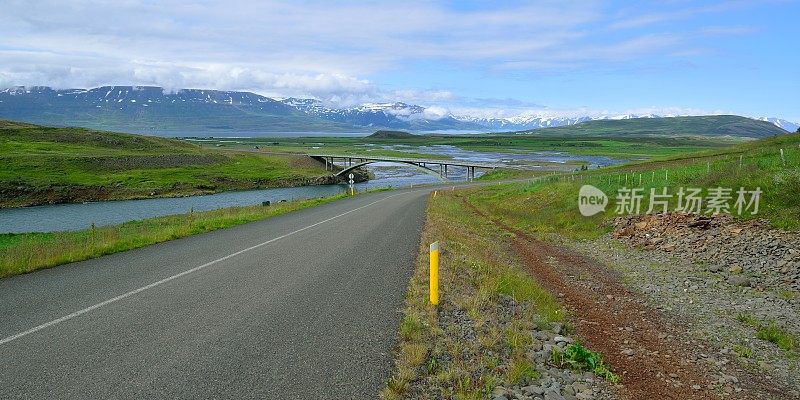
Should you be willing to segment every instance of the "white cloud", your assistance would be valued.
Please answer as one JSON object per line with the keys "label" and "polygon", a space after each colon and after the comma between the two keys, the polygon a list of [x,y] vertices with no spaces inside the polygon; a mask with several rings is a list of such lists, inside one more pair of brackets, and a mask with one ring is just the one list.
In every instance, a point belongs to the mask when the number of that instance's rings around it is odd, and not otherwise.
{"label": "white cloud", "polygon": [[434,120],[438,120],[446,117],[452,114],[449,109],[442,107],[436,106],[432,106],[426,108],[423,114],[425,119]]}
{"label": "white cloud", "polygon": [[[108,2],[83,0],[75,2],[4,0],[0,17],[0,86],[23,85],[49,85],[59,87],[88,87],[109,84],[159,85],[169,89],[189,87],[252,91],[266,95],[315,97],[327,103],[343,105],[388,100],[434,104],[469,101],[448,90],[417,88],[425,85],[410,81],[402,89],[388,90],[365,78],[423,61],[482,71],[548,71],[631,63],[659,54],[668,58],[700,53],[704,45],[696,43],[694,32],[640,33],[631,28],[720,11],[730,7],[724,4],[683,11],[667,11],[635,17],[639,10],[620,10],[616,19],[608,20],[608,5],[599,0],[579,0],[520,2],[468,9],[430,1],[381,2],[377,1],[265,1],[187,2],[180,0],[151,1],[134,0]],[[705,34],[743,34],[748,27],[707,27]],[[617,31],[598,44],[597,33]]]}

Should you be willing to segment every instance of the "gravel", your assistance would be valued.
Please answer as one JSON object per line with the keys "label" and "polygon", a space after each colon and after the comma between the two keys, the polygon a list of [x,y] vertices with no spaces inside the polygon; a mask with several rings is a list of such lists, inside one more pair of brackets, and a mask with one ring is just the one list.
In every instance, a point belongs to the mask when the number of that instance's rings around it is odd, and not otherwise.
{"label": "gravel", "polygon": [[[688,361],[706,365],[716,380],[715,389],[732,396],[748,388],[740,386],[736,375],[747,372],[758,374],[763,380],[784,389],[787,398],[800,398],[800,372],[797,367],[797,353],[780,349],[773,343],[758,339],[752,327],[737,320],[737,315],[744,314],[764,323],[773,323],[796,337],[800,337],[800,296],[797,291],[799,243],[797,234],[770,229],[764,221],[736,222],[728,217],[706,217],[675,213],[616,219],[614,232],[600,239],[573,244],[576,250],[600,260],[621,271],[626,285],[644,294],[652,306],[687,323],[686,340],[698,341],[696,351]],[[741,356],[736,351],[744,348],[753,350],[749,358]]]}
{"label": "gravel", "polygon": [[751,286],[781,290],[800,291],[800,234],[772,229],[766,220],[737,221],[728,215],[707,216],[684,213],[666,213],[617,218],[614,222],[614,236],[639,248],[675,254],[679,257],[689,257],[695,262],[705,264],[707,271],[728,277],[729,283],[735,286]]}

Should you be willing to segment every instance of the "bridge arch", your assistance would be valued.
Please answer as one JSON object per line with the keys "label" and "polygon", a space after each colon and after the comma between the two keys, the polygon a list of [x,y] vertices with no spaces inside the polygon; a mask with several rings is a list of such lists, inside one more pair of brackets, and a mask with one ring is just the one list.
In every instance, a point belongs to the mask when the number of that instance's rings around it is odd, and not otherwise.
{"label": "bridge arch", "polygon": [[389,163],[404,164],[413,166],[419,169],[424,172],[434,176],[443,181],[448,181],[448,179],[441,175],[436,171],[428,167],[421,165],[417,162],[401,160],[367,160],[359,163],[348,166],[343,169],[335,174],[335,176],[345,176],[353,170],[360,167],[365,166],[369,164],[381,162],[385,163]]}

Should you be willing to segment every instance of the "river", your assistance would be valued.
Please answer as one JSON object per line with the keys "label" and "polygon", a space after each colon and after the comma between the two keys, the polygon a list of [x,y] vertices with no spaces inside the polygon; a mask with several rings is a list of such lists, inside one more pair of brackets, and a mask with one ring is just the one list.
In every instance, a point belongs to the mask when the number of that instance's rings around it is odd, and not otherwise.
{"label": "river", "polygon": [[[173,198],[162,198],[49,205],[4,209],[0,209],[0,233],[45,232],[78,230],[88,228],[92,223],[101,226],[166,215],[186,213],[191,209],[198,211],[257,204],[267,201],[275,203],[284,200],[304,199],[335,195],[349,189],[349,185],[319,185],[297,187],[225,192],[216,194]],[[563,163],[576,160],[589,162],[593,166],[611,165],[621,162],[606,157],[586,156],[573,156],[561,153],[502,153],[467,151],[453,146],[423,146],[419,147],[395,146],[395,150],[448,155],[457,160],[514,164],[539,161]],[[438,182],[437,178],[409,166],[402,166],[395,164],[378,163],[367,166],[376,178],[366,182],[354,184],[356,191],[385,187],[399,187]],[[454,181],[463,181],[466,177],[465,169],[450,167],[448,177]],[[480,176],[480,171],[476,171],[476,176]]]}

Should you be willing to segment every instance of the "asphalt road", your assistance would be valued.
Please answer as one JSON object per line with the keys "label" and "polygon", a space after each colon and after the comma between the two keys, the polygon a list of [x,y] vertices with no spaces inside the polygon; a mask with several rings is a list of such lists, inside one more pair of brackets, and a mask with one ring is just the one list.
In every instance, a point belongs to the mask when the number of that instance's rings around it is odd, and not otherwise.
{"label": "asphalt road", "polygon": [[363,195],[261,221],[28,274],[0,280],[0,398],[194,398],[325,399],[376,398],[392,369],[392,352],[404,297],[418,250],[428,190],[407,190]]}

